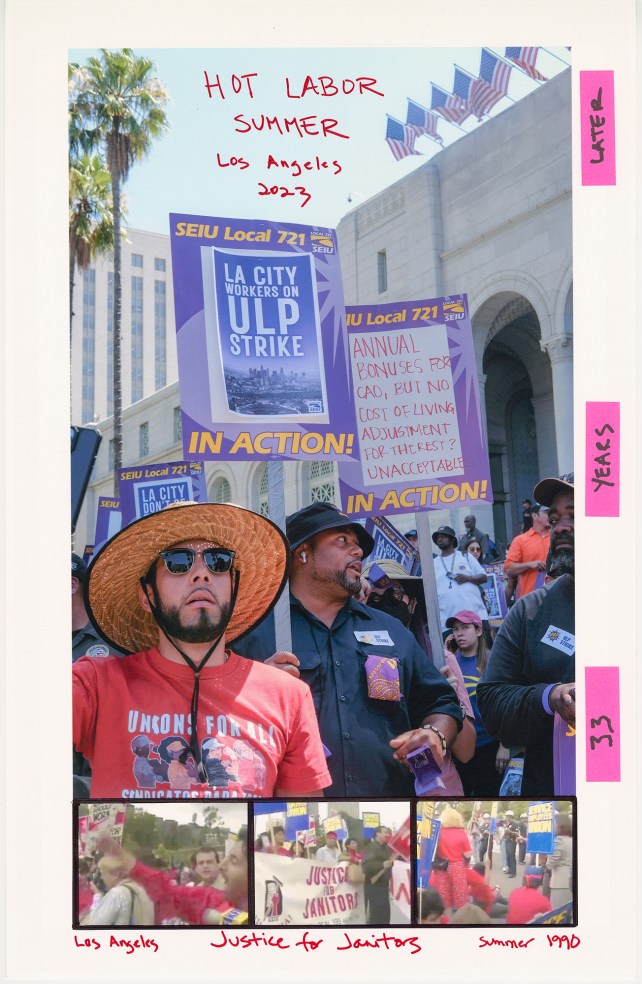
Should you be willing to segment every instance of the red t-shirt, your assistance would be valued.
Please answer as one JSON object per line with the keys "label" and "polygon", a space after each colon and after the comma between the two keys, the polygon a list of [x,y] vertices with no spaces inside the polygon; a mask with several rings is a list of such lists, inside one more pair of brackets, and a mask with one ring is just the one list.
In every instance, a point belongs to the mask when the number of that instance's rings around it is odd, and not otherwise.
{"label": "red t-shirt", "polygon": [[440,832],[438,844],[437,855],[450,861],[462,861],[464,852],[471,854],[471,849],[470,842],[467,834],[465,830],[461,828],[442,828]]}
{"label": "red t-shirt", "polygon": [[199,782],[193,756],[189,750],[189,715],[195,674],[187,665],[166,660],[155,648],[123,658],[109,657],[99,660],[83,657],[73,665],[74,745],[92,764],[92,797],[146,798],[150,799],[269,797],[278,788],[288,795],[320,790],[331,784],[309,687],[284,672],[231,653],[225,665],[204,667],[200,675],[198,732],[208,783]]}
{"label": "red t-shirt", "polygon": [[528,924],[535,916],[552,910],[552,905],[549,899],[544,896],[535,888],[522,887],[514,890],[510,895],[508,901],[507,925]]}

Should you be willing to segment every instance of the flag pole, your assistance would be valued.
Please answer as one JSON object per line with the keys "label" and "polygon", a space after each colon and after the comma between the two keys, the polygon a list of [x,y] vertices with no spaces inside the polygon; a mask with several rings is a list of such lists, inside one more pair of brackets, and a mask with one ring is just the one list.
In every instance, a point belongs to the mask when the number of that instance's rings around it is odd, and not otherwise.
{"label": "flag pole", "polygon": [[547,52],[550,56],[561,62],[565,67],[569,68],[571,67],[570,63],[566,62],[564,59],[557,55],[549,49],[543,48],[543,46],[540,50]]}

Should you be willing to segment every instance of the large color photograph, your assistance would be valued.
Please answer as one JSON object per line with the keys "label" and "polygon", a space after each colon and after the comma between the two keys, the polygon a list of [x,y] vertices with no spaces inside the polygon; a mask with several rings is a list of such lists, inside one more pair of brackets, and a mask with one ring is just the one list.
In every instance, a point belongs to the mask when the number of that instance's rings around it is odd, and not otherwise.
{"label": "large color photograph", "polygon": [[[255,73],[238,73],[239,51],[107,50],[69,52],[70,310],[74,470],[79,475],[72,548],[75,795],[132,799],[413,796],[550,797],[575,793],[575,701],[572,250],[571,245],[571,53],[567,48],[483,46],[463,49],[354,50],[355,79],[337,83],[346,52],[252,52]],[[218,129],[206,136],[193,125],[205,110]],[[385,528],[392,555],[375,548]],[[293,115],[294,98],[312,115]],[[79,455],[88,435],[92,454]]]}

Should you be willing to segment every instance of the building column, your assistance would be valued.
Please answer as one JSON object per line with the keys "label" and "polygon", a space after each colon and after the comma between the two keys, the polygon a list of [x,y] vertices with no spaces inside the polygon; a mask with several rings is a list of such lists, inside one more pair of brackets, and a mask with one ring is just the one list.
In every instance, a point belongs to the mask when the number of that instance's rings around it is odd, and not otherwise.
{"label": "building column", "polygon": [[[471,509],[467,509],[465,514],[474,513],[478,521],[478,528],[483,531],[491,533],[491,538],[495,539],[494,527],[493,506],[490,502],[486,505],[478,505]],[[480,404],[483,426],[483,431],[486,437],[487,451],[489,443],[487,419],[485,393],[485,388],[487,377],[481,370],[478,373],[478,383]]]}
{"label": "building column", "polygon": [[551,363],[555,428],[557,451],[558,473],[563,474],[573,470],[573,427],[574,417],[573,394],[573,336],[566,334],[561,334],[540,342],[541,349],[548,354]]}

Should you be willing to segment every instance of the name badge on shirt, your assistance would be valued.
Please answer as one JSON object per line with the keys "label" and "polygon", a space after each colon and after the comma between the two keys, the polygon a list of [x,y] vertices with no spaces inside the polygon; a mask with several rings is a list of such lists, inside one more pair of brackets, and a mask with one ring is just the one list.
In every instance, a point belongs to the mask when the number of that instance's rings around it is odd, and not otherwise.
{"label": "name badge on shirt", "polygon": [[387,630],[373,630],[369,632],[363,631],[354,631],[354,634],[357,641],[370,645],[394,646],[394,643],[391,639]]}
{"label": "name badge on shirt", "polygon": [[540,641],[570,655],[574,655],[575,651],[575,636],[567,631],[559,628],[553,625],[549,625],[547,631]]}
{"label": "name badge on shirt", "polygon": [[97,644],[90,646],[84,655],[95,658],[102,658],[106,657],[110,655],[110,650],[106,645],[100,644]]}

